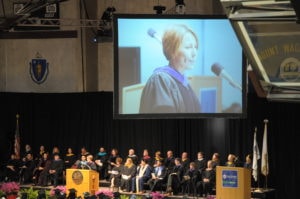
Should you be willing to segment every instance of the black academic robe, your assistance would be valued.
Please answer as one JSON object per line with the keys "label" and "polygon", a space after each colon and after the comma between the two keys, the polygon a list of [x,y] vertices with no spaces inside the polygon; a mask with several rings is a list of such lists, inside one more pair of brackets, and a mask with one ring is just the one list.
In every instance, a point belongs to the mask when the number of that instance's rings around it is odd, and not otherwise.
{"label": "black academic robe", "polygon": [[156,69],[154,73],[148,80],[142,92],[140,104],[140,113],[196,113],[200,112],[200,104],[198,99],[191,87],[188,83],[185,77],[170,66],[167,66]]}

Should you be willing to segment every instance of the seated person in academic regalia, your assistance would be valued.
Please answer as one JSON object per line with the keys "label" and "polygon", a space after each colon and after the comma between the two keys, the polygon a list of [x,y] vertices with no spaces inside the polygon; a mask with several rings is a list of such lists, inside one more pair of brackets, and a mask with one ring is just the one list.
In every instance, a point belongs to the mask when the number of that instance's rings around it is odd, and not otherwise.
{"label": "seated person in academic regalia", "polygon": [[137,168],[137,172],[135,176],[135,177],[132,178],[132,192],[143,193],[145,192],[144,185],[151,177],[152,168],[151,167],[148,163],[147,160],[142,159],[140,164]]}
{"label": "seated person in academic regalia", "polygon": [[23,160],[20,172],[20,178],[21,178],[20,182],[25,184],[30,183],[32,183],[33,176],[33,172],[36,166],[35,162],[31,153],[28,153],[26,156],[25,160],[24,158]]}
{"label": "seated person in academic regalia", "polygon": [[121,172],[121,189],[125,192],[130,192],[131,190],[131,185],[132,179],[136,174],[136,166],[131,158],[127,158],[123,168]]}
{"label": "seated person in academic regalia", "polygon": [[170,193],[177,194],[180,190],[180,183],[181,183],[184,172],[184,169],[182,165],[181,164],[181,159],[179,158],[175,158],[175,165],[172,170],[169,171],[168,179],[167,180],[167,188],[166,192],[170,194]]}
{"label": "seated person in academic regalia", "polygon": [[95,162],[97,166],[97,169],[101,177],[101,179],[108,179],[108,155],[104,147],[101,147],[100,146],[99,151],[95,156]]}
{"label": "seated person in academic regalia", "polygon": [[209,194],[211,194],[212,190],[215,186],[216,180],[216,173],[212,166],[212,162],[210,159],[207,163],[207,167],[202,173],[201,177],[201,181],[198,182],[197,185],[196,184],[198,195],[199,193],[202,198],[202,196],[206,197]]}
{"label": "seated person in academic regalia", "polygon": [[65,168],[68,169],[74,167],[74,165],[77,159],[77,156],[73,153],[73,149],[69,147],[67,150],[67,154],[66,152],[64,159]]}
{"label": "seated person in academic regalia", "polygon": [[[33,182],[34,184],[38,184],[39,179],[41,175],[45,175],[47,176],[48,175],[48,171],[51,163],[51,161],[49,157],[49,154],[45,152],[42,156],[42,157],[39,161],[35,169],[34,168],[33,177]],[[48,177],[44,177],[42,176],[41,178],[41,180],[44,178],[48,179],[46,178]]]}
{"label": "seated person in academic regalia", "polygon": [[200,173],[198,169],[197,171],[196,164],[193,162],[192,162],[189,164],[189,168],[184,175],[182,181],[182,187],[183,193],[190,194],[196,194],[196,184],[200,179]]}
{"label": "seated person in academic regalia", "polygon": [[110,187],[114,189],[118,189],[121,185],[121,173],[123,169],[122,160],[123,159],[119,157],[115,159],[117,160],[116,161],[114,165],[115,165],[111,171],[109,171],[110,175],[110,180],[111,184]]}
{"label": "seated person in academic regalia", "polygon": [[61,159],[59,154],[55,154],[50,166],[49,173],[49,177],[53,186],[56,187],[61,179],[62,179],[63,175],[64,165],[64,161]]}
{"label": "seated person in academic regalia", "polygon": [[17,157],[15,154],[11,154],[11,156],[7,163],[5,165],[1,174],[1,181],[18,181],[19,179],[19,174],[21,162]]}

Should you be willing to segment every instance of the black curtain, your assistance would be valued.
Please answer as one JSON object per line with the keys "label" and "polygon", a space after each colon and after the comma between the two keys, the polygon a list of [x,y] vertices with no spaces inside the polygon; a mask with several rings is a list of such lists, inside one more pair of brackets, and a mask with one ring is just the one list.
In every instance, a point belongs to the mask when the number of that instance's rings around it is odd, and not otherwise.
{"label": "black curtain", "polygon": [[[127,155],[128,149],[134,148],[138,156],[142,155],[142,150],[147,148],[153,157],[155,150],[161,150],[165,156],[167,150],[173,150],[177,157],[184,151],[188,152],[191,160],[195,160],[197,151],[204,151],[208,160],[214,152],[219,152],[223,163],[225,162],[229,153],[235,153],[242,162],[248,153],[252,153],[254,127],[258,127],[257,136],[258,143],[261,150],[264,126],[263,119],[268,118],[268,142],[270,173],[267,180],[268,187],[275,188],[278,198],[287,198],[296,195],[296,182],[300,177],[296,166],[300,156],[297,146],[300,129],[298,123],[298,113],[300,109],[300,105],[296,103],[283,103],[269,102],[265,99],[257,98],[255,94],[249,94],[247,98],[247,117],[243,119],[226,119],[220,118],[198,119],[159,119],[137,120],[114,120],[112,115],[113,109],[113,92],[97,92],[93,93],[63,93],[59,94],[33,93],[0,93],[0,138],[1,142],[0,151],[1,163],[9,158],[9,154],[13,151],[13,145],[16,122],[16,114],[20,114],[21,149],[24,150],[25,144],[30,144],[34,151],[38,151],[40,145],[44,145],[50,152],[54,146],[58,146],[63,155],[68,147],[72,147],[78,154],[81,147],[85,146],[91,153],[95,154],[101,146],[105,147],[109,152],[111,148],[117,148],[123,157]],[[264,184],[265,178],[261,176],[260,187]]]}

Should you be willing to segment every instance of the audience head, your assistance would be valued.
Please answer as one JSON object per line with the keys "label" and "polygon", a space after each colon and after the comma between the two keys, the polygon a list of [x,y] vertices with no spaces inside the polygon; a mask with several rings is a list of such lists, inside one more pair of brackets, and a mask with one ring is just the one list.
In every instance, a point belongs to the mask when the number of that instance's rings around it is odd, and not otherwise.
{"label": "audience head", "polygon": [[207,163],[207,168],[208,168],[212,169],[213,167],[212,160],[208,160]]}
{"label": "audience head", "polygon": [[252,154],[248,154],[246,157],[246,163],[251,163],[252,161]]}
{"label": "audience head", "polygon": [[236,156],[233,154],[229,154],[227,158],[228,162],[235,162]]}
{"label": "audience head", "polygon": [[125,164],[125,166],[130,168],[131,167],[134,165],[133,162],[133,160],[131,158],[127,158]]}
{"label": "audience head", "polygon": [[144,149],[143,152],[143,156],[149,156],[149,152],[148,149]]}
{"label": "audience head", "polygon": [[158,167],[163,165],[163,161],[160,159],[158,160],[156,160],[156,166]]}
{"label": "audience head", "polygon": [[128,154],[130,155],[134,155],[135,153],[134,149],[129,149]]}
{"label": "audience head", "polygon": [[141,165],[144,166],[147,164],[148,164],[148,160],[146,159],[141,159]]}
{"label": "audience head", "polygon": [[89,162],[93,161],[93,155],[87,155],[86,158],[87,161]]}
{"label": "audience head", "polygon": [[190,168],[190,170],[194,170],[196,167],[196,166],[195,162],[190,162],[189,166]]}
{"label": "audience head", "polygon": [[116,163],[117,165],[121,165],[123,160],[122,159],[121,157],[117,157],[116,159]]}
{"label": "audience head", "polygon": [[187,159],[188,157],[188,153],[187,152],[183,152],[181,158],[183,160]]}
{"label": "audience head", "polygon": [[204,153],[201,151],[197,153],[197,158],[199,159],[203,159],[204,157]]}
{"label": "audience head", "polygon": [[219,153],[214,153],[212,157],[212,160],[215,161],[219,161],[220,155],[219,157]]}
{"label": "audience head", "polygon": [[118,154],[118,150],[115,148],[114,147],[111,151],[111,155],[113,156],[117,156]]}
{"label": "audience head", "polygon": [[175,158],[174,163],[175,161],[175,165],[180,165],[181,163],[181,159],[179,158]]}
{"label": "audience head", "polygon": [[173,151],[169,150],[168,152],[167,150],[167,158],[169,158],[173,157]]}

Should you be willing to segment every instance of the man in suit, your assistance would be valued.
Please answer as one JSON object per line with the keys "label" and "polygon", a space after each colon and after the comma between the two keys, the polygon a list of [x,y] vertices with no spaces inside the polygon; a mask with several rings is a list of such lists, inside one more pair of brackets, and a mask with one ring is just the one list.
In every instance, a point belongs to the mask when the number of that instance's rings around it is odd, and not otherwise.
{"label": "man in suit", "polygon": [[154,168],[154,172],[152,174],[152,178],[146,183],[149,185],[151,192],[155,190],[158,186],[162,186],[162,185],[165,181],[167,173],[167,171],[164,165],[162,160],[157,160],[156,163],[156,167]]}

